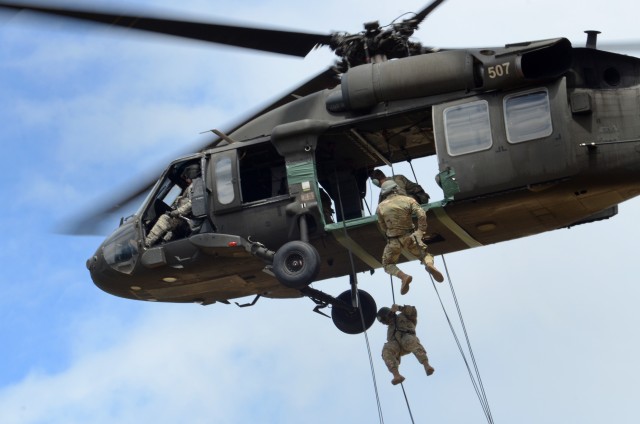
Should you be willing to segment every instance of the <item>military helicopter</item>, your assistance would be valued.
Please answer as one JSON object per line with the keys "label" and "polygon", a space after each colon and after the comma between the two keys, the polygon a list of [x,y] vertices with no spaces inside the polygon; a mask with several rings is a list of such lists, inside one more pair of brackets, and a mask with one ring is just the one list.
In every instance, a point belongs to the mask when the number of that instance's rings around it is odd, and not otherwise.
{"label": "military helicopter", "polygon": [[[565,38],[508,44],[503,47],[437,50],[411,40],[412,33],[443,0],[438,0],[408,19],[383,28],[377,22],[367,23],[359,34],[313,34],[193,22],[0,1],[0,8],[31,11],[301,57],[318,45],[328,46],[340,57],[336,64],[225,134],[221,132],[197,153],[173,161],[154,184],[142,184],[148,196],[135,214],[122,220],[118,229],[104,241],[86,264],[96,285],[110,294],[137,300],[209,304],[251,296],[273,298],[310,297],[318,310],[331,305],[333,322],[342,332],[360,333],[374,322],[376,307],[374,299],[356,286],[356,273],[378,269],[385,240],[374,215],[365,211],[366,182],[370,171],[377,167],[431,156],[438,158],[438,179],[444,199],[422,205],[429,215],[429,248],[435,256],[612,217],[618,204],[640,194],[638,75],[639,59],[597,49],[596,33],[590,33],[585,48],[576,48]],[[167,239],[148,246],[144,240],[189,184],[192,188],[192,211],[188,220]],[[352,288],[335,297],[309,286],[312,282],[350,275]],[[182,177],[195,166],[200,170],[189,182]],[[325,212],[333,206],[336,216]]]}

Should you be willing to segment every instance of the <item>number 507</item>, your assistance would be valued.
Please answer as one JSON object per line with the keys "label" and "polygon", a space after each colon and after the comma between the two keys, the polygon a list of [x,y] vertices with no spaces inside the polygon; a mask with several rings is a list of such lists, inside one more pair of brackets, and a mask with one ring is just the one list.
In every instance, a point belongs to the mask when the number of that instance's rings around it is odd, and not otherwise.
{"label": "number 507", "polygon": [[509,74],[509,68],[510,62],[505,62],[507,63],[500,64],[493,66],[488,67],[488,70],[487,68],[489,78],[494,79],[500,77],[505,76]]}

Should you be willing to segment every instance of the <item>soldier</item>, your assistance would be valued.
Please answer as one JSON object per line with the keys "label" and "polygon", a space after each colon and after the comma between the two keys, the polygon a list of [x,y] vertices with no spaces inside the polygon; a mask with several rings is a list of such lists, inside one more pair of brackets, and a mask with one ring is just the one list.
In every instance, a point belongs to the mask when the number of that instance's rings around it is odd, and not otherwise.
{"label": "soldier", "polygon": [[[420,204],[425,204],[429,202],[429,196],[420,185],[409,180],[404,176],[398,173],[391,178],[398,186],[398,190],[399,194],[406,195],[412,197]],[[381,170],[375,169],[370,175],[373,184],[379,187],[381,187],[383,183],[389,179]],[[379,202],[382,201],[382,193],[380,193]]]}
{"label": "soldier", "polygon": [[384,345],[382,351],[382,357],[388,369],[393,375],[392,384],[396,385],[404,381],[405,377],[400,374],[398,368],[401,361],[401,357],[412,352],[419,362],[424,366],[427,376],[432,375],[435,370],[429,363],[426,350],[425,349],[416,335],[415,329],[417,324],[417,309],[413,306],[407,305],[401,306],[394,304],[391,308],[385,307],[380,308],[377,314],[378,321],[388,326],[387,331],[387,341]]}
{"label": "soldier", "polygon": [[161,238],[166,241],[170,241],[173,232],[183,221],[181,217],[185,217],[191,213],[192,205],[191,197],[193,184],[192,181],[200,176],[200,169],[199,165],[189,165],[183,172],[181,177],[188,185],[178,197],[174,200],[172,210],[163,214],[159,217],[147,236],[145,240],[145,245],[149,247],[156,243]]}
{"label": "soldier", "polygon": [[[393,181],[389,179],[383,183],[381,192],[383,199],[376,210],[379,225],[387,237],[387,242],[382,257],[382,262],[385,272],[402,279],[401,294],[406,294],[409,290],[409,285],[412,280],[412,276],[402,272],[396,265],[403,248],[407,250],[422,260],[426,269],[436,281],[440,282],[444,280],[442,274],[435,268],[433,256],[427,252],[427,247],[422,241],[427,229],[426,213],[413,198],[398,194],[398,185]],[[413,217],[415,212],[418,222],[418,230],[414,228]]]}

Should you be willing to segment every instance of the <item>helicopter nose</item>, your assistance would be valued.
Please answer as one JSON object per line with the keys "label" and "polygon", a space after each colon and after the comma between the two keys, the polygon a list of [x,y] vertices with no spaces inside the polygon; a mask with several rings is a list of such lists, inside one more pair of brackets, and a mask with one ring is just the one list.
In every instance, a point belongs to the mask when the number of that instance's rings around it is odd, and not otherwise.
{"label": "helicopter nose", "polygon": [[91,271],[95,265],[97,261],[97,256],[94,255],[86,261],[86,266],[89,271]]}

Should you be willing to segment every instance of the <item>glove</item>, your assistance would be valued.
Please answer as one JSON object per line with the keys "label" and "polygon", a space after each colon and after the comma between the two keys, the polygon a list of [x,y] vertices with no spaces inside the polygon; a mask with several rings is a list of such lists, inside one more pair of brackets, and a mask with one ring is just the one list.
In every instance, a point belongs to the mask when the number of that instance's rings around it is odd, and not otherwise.
{"label": "glove", "polygon": [[416,240],[420,241],[423,239],[424,235],[424,234],[421,230],[417,229],[419,230],[414,231],[411,236],[416,238]]}
{"label": "glove", "polygon": [[179,212],[177,210],[173,210],[169,212],[169,215],[174,218],[179,216]]}

